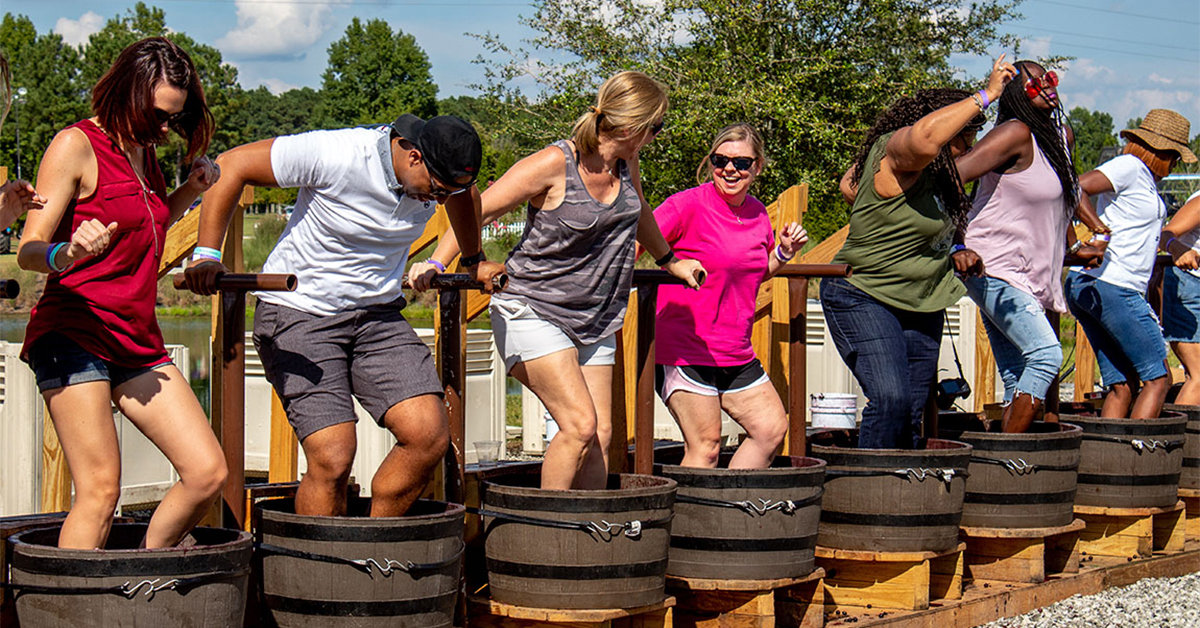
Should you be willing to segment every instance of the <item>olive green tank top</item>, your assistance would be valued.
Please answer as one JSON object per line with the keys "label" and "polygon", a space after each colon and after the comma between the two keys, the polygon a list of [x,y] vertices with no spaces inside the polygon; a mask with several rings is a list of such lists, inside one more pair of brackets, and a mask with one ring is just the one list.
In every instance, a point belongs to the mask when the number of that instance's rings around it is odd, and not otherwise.
{"label": "olive green tank top", "polygon": [[871,149],[850,215],[849,232],[846,242],[832,262],[850,264],[852,272],[849,282],[884,304],[904,310],[923,312],[938,311],[958,301],[965,293],[965,287],[955,276],[949,255],[954,233],[954,225],[935,193],[933,178],[924,170],[915,184],[905,192],[893,198],[881,198],[873,185],[891,133],[879,138]]}

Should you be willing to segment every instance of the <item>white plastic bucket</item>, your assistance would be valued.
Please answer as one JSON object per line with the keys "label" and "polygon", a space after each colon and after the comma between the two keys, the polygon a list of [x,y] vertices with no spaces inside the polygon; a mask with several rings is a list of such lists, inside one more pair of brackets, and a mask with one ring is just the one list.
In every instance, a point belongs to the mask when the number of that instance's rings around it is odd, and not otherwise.
{"label": "white plastic bucket", "polygon": [[856,428],[857,404],[857,398],[856,394],[838,393],[818,393],[810,395],[811,421],[812,427],[833,428]]}

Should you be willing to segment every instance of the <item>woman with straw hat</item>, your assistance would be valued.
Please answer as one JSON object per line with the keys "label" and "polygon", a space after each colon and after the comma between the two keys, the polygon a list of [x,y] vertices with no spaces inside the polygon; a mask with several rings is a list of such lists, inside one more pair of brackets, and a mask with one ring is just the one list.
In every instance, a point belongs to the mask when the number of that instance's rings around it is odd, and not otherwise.
{"label": "woman with straw hat", "polygon": [[1157,191],[1157,184],[1181,160],[1191,163],[1198,160],[1187,144],[1191,127],[1187,119],[1173,110],[1152,109],[1137,128],[1120,132],[1127,142],[1122,154],[1079,177],[1080,190],[1086,195],[1099,195],[1097,214],[1111,230],[1110,237],[1097,236],[1093,242],[1106,249],[1104,262],[1096,269],[1071,270],[1066,283],[1068,305],[1082,326],[1096,352],[1104,386],[1109,389],[1102,411],[1102,417],[1158,418],[1170,384],[1163,333],[1145,297],[1155,261],[1165,206]]}

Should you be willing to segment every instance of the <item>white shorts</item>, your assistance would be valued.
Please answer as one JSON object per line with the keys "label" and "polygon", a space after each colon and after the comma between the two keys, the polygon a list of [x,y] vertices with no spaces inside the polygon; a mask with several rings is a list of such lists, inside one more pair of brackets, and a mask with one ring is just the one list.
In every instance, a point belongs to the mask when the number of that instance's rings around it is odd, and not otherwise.
{"label": "white shorts", "polygon": [[518,362],[525,362],[571,348],[578,349],[578,361],[581,366],[603,366],[615,364],[616,343],[615,332],[592,344],[577,343],[557,326],[541,318],[526,303],[510,299],[500,299],[493,297],[490,306],[492,329],[497,348],[505,364],[506,370],[510,371]]}

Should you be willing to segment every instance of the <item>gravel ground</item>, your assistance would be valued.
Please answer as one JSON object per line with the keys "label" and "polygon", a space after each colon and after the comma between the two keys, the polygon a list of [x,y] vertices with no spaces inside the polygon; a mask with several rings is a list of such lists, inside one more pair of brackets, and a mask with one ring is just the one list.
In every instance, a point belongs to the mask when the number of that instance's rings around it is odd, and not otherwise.
{"label": "gravel ground", "polygon": [[1127,587],[1115,588],[1094,595],[1082,596],[1078,595],[1018,617],[1003,619],[987,624],[983,628],[1200,628],[1200,573],[1194,573],[1186,576],[1171,578],[1145,579]]}

